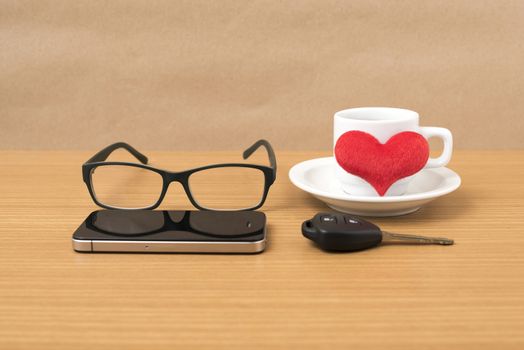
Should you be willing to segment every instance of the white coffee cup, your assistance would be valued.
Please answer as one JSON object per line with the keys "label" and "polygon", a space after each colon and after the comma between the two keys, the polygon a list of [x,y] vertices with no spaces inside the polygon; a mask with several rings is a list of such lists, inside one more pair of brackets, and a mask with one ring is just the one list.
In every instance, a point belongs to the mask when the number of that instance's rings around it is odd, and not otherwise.
{"label": "white coffee cup", "polygon": [[[386,143],[391,137],[400,132],[409,131],[418,133],[427,139],[431,137],[441,137],[444,146],[442,153],[438,158],[429,158],[424,168],[433,168],[446,166],[451,159],[452,149],[452,134],[448,129],[437,127],[419,127],[419,116],[417,112],[405,109],[384,107],[364,107],[343,110],[335,113],[334,118],[334,146],[341,135],[352,130],[365,132],[372,135],[382,144]],[[335,174],[345,193],[360,196],[378,196],[377,191],[366,181],[349,173],[337,164]],[[384,196],[396,196],[404,194],[414,175],[396,181],[387,191]]]}

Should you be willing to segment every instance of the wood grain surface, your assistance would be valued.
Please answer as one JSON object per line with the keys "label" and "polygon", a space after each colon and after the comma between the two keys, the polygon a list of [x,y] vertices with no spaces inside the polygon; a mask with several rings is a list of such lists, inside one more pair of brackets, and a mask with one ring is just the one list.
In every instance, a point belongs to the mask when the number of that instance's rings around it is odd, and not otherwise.
{"label": "wood grain surface", "polygon": [[[287,176],[290,166],[300,161],[328,154],[277,152],[279,172],[264,209],[269,221],[269,248],[260,255],[118,254],[76,254],[71,247],[71,234],[92,210],[96,210],[81,179],[80,164],[90,156],[90,152],[47,152],[1,151],[0,171],[0,349],[176,349],[520,349],[524,348],[524,151],[481,152],[457,151],[450,166],[462,176],[463,184],[459,190],[408,216],[373,220],[385,229],[395,232],[445,236],[455,239],[455,246],[385,246],[353,254],[330,254],[321,252],[301,236],[299,224],[327,206],[292,186]],[[241,153],[172,153],[150,152],[150,159],[157,165],[173,170],[222,161],[238,161]],[[191,208],[180,187],[172,185],[161,209]]]}

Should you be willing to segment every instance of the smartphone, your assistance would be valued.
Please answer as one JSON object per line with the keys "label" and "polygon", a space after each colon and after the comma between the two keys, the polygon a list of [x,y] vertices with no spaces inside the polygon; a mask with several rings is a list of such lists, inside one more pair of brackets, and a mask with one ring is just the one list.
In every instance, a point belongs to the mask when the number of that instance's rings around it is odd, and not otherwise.
{"label": "smartphone", "polygon": [[165,211],[143,210],[99,210],[91,213],[74,233],[72,237],[73,249],[78,252],[130,252],[153,253],[258,253],[264,251],[266,244],[266,217],[264,213],[256,211]]}

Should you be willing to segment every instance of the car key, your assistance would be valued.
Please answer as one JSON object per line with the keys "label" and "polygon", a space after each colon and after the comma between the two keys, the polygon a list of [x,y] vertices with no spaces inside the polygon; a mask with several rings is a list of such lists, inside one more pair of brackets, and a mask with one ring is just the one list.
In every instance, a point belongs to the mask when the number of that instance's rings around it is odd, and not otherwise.
{"label": "car key", "polygon": [[380,228],[372,223],[351,215],[336,213],[318,213],[311,219],[305,221],[302,225],[302,232],[305,237],[313,241],[321,248],[328,251],[355,251],[368,249],[378,245],[384,242],[397,242],[425,244],[453,245],[453,240],[445,238],[429,237],[392,233],[380,230]]}

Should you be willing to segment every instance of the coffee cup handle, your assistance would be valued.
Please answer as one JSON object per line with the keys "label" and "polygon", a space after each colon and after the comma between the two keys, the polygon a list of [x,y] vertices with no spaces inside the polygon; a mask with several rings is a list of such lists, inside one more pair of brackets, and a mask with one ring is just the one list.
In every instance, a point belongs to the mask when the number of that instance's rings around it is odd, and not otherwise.
{"label": "coffee cup handle", "polygon": [[439,157],[435,158],[429,158],[426,164],[425,168],[433,168],[442,167],[446,166],[449,162],[452,154],[453,140],[451,132],[448,129],[439,127],[421,127],[420,130],[422,135],[427,139],[431,137],[438,137],[442,139],[444,147],[442,153]]}

